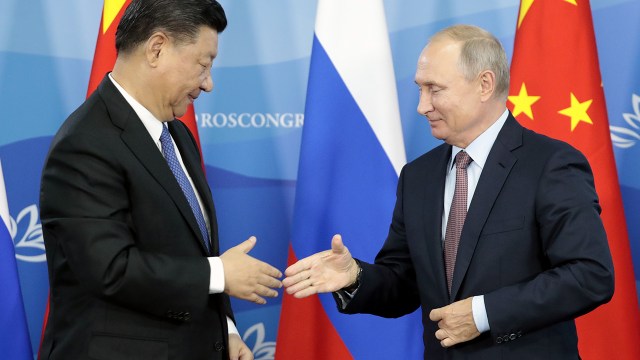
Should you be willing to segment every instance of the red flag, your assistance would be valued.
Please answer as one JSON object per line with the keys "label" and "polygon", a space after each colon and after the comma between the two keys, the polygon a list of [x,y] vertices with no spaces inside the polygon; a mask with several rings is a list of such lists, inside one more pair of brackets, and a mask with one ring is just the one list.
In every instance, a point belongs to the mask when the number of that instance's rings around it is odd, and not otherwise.
{"label": "red flag", "polygon": [[[278,325],[279,329],[277,338],[276,359],[298,359],[305,357],[312,359],[353,359],[353,357],[335,329],[326,313],[320,300],[317,296],[312,296],[302,299],[296,299],[288,295],[283,295],[281,317]],[[289,245],[288,266],[298,261],[292,247]]]}
{"label": "red flag", "polygon": [[611,141],[597,53],[590,6],[588,0],[543,1],[539,0],[521,0],[511,70],[511,85],[508,99],[510,108],[521,124],[533,130],[567,142],[580,150],[588,159],[594,173],[596,187],[602,208],[602,216],[613,258],[615,270],[615,293],[612,301],[577,319],[580,352],[583,359],[605,359],[613,356],[617,359],[640,359],[640,315],[627,230]]}
{"label": "red flag", "polygon": [[118,25],[126,8],[129,4],[131,0],[104,0],[103,13],[100,24],[96,45],[91,73],[87,93],[88,98],[97,87],[104,77],[106,73],[112,70],[117,56],[115,45],[115,36]]}
{"label": "red flag", "polygon": [[[112,70],[116,60],[117,54],[115,46],[115,36],[117,28],[126,8],[130,4],[131,0],[104,0],[103,11],[98,34],[90,78],[88,86],[87,97],[89,97],[98,86],[106,74]],[[180,119],[191,131],[198,145],[198,149],[201,153],[200,143],[193,106],[189,105],[186,114]],[[49,313],[49,301],[47,301],[41,339],[41,344]],[[204,161],[202,165],[204,171]]]}

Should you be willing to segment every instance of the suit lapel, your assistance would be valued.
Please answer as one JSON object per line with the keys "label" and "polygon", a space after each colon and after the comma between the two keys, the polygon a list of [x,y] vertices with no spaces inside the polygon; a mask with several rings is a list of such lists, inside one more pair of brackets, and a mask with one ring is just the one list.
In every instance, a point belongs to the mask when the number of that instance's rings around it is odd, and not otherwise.
{"label": "suit lapel", "polygon": [[510,152],[521,145],[522,137],[522,128],[510,114],[491,149],[473,196],[462,231],[458,249],[451,291],[451,301],[455,300],[472,258],[483,227],[498,196],[510,172],[518,159]]}
{"label": "suit lapel", "polygon": [[444,192],[447,167],[448,162],[451,155],[451,145],[441,145],[440,155],[436,153],[437,163],[433,169],[424,169],[425,173],[422,178],[427,179],[423,185],[426,189],[423,204],[423,212],[422,216],[425,221],[425,229],[427,248],[427,252],[430,265],[434,274],[434,278],[438,280],[438,292],[445,295],[445,300],[448,293],[443,255],[442,232],[442,219],[444,207]]}
{"label": "suit lapel", "polygon": [[193,151],[195,148],[195,143],[192,139],[186,127],[179,123],[180,120],[175,120],[169,123],[169,129],[176,144],[181,153],[182,159],[188,172],[204,205],[205,211],[210,223],[211,229],[211,242],[213,254],[217,255],[219,251],[218,247],[217,230],[217,222],[214,204],[212,199],[211,192],[201,167],[200,157]]}
{"label": "suit lapel", "polygon": [[122,129],[121,138],[134,155],[147,170],[165,190],[189,225],[193,234],[197,239],[202,249],[206,252],[195,217],[181,189],[162,154],[135,112],[106,75],[99,87],[100,96],[104,99],[111,118],[114,125]]}

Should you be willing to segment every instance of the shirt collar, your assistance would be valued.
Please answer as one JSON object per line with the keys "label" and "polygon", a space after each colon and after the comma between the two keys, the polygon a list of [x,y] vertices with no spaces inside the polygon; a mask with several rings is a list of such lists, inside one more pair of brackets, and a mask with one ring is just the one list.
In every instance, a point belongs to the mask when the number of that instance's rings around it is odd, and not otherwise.
{"label": "shirt collar", "polygon": [[506,108],[501,116],[487,129],[464,149],[460,148],[456,146],[452,146],[452,152],[449,164],[450,164],[449,170],[453,166],[457,153],[462,150],[465,150],[473,160],[473,163],[477,164],[482,169],[484,167],[490,151],[496,139],[508,116],[508,111]]}
{"label": "shirt collar", "polygon": [[134,98],[112,77],[111,73],[108,73],[109,78],[125,99],[133,109],[154,141],[158,146],[161,145],[159,141],[162,131],[163,122],[159,120],[147,109]]}

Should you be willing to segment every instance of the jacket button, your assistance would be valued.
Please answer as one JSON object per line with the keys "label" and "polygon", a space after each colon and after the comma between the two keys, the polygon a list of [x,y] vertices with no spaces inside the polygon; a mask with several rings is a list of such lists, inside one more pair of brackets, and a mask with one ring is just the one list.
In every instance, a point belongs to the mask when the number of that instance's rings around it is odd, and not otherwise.
{"label": "jacket button", "polygon": [[496,343],[498,344],[501,344],[502,342],[502,337],[498,336],[496,339]]}
{"label": "jacket button", "polygon": [[185,312],[184,315],[184,321],[189,321],[191,318],[191,314],[189,312]]}
{"label": "jacket button", "polygon": [[503,342],[508,342],[510,340],[509,335],[504,335],[503,338]]}
{"label": "jacket button", "polygon": [[511,340],[515,340],[517,337],[518,336],[514,333],[512,333],[511,335],[510,333],[509,339]]}
{"label": "jacket button", "polygon": [[214,347],[215,351],[222,351],[224,348],[224,346],[222,342],[218,341],[216,343],[215,341]]}

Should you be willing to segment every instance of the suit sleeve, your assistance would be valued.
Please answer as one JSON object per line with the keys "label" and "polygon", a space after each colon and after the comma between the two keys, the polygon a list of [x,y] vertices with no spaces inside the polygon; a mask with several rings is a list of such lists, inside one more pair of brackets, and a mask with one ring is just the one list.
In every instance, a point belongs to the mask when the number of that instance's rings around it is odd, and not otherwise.
{"label": "suit sleeve", "polygon": [[614,289],[613,266],[606,235],[600,216],[600,208],[590,167],[584,156],[574,149],[567,146],[551,154],[535,190],[535,218],[537,237],[542,248],[540,261],[544,264],[544,271],[525,281],[498,289],[485,295],[485,304],[492,334],[533,331],[563,321],[569,320],[591,311],[597,306],[610,300]]}
{"label": "suit sleeve", "polygon": [[[145,235],[136,233],[133,223],[128,185],[137,180],[128,178],[118,158],[119,154],[95,131],[89,134],[85,131],[64,136],[52,146],[47,163],[43,171],[41,194],[41,214],[47,249],[47,256],[55,275],[58,286],[79,287],[82,291],[129,308],[165,317],[168,311],[196,314],[207,306],[208,300],[209,265],[205,257],[191,256],[176,256],[166,252],[151,250],[140,247],[136,238]],[[149,218],[155,217],[153,211],[149,211]]]}
{"label": "suit sleeve", "polygon": [[361,277],[361,283],[354,297],[343,310],[338,306],[340,311],[346,313],[366,313],[389,318],[396,318],[413,312],[419,307],[420,303],[419,295],[415,284],[416,280],[415,272],[406,239],[404,220],[403,198],[404,194],[404,169],[400,175],[398,184],[397,197],[392,220],[388,236],[382,248],[376,257],[374,264],[359,262],[363,269]]}

